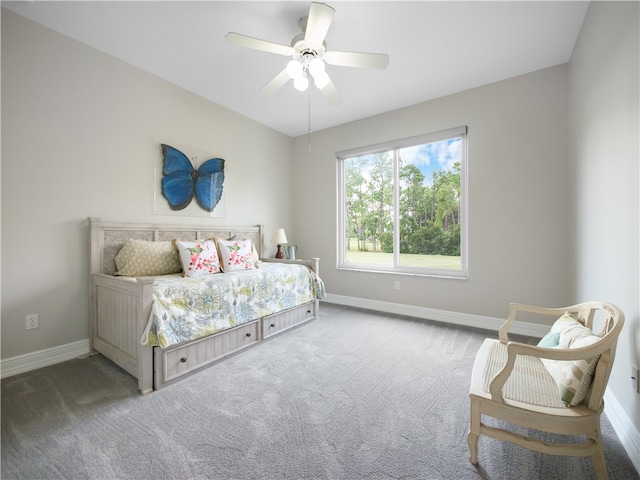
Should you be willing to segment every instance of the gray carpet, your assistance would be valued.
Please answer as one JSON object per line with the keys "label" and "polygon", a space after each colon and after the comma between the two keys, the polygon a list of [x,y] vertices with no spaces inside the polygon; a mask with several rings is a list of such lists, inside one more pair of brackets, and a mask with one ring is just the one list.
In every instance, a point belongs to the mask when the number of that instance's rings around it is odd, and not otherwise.
{"label": "gray carpet", "polygon": [[[492,333],[323,304],[320,318],[230,358],[169,387],[146,396],[139,395],[133,378],[101,356],[71,361],[2,380],[2,479],[453,479],[590,479],[594,473],[589,459],[545,456],[481,436],[478,469],[469,463],[466,436],[468,425],[468,384],[474,356],[484,337]],[[639,478],[608,421],[602,418],[607,464],[612,480]]]}

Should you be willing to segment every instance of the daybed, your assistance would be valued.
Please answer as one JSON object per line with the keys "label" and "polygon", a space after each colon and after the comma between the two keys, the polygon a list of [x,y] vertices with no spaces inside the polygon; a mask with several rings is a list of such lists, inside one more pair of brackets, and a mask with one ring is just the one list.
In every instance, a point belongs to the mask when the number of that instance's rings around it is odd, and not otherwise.
{"label": "daybed", "polygon": [[[231,227],[103,222],[97,218],[89,218],[91,246],[90,271],[90,337],[92,351],[100,353],[137,378],[140,391],[145,394],[168,385],[229,355],[256,344],[271,336],[312,319],[318,315],[319,301],[324,295],[324,287],[319,277],[319,259],[303,260],[280,260],[263,258],[263,231],[261,226]],[[123,246],[138,242],[155,247],[173,240],[198,241],[212,238],[250,240],[254,247],[253,255],[260,260],[255,270],[220,273],[196,278],[184,277],[180,274],[145,276],[119,275],[116,259]],[[199,309],[200,315],[190,319],[191,324],[176,327],[176,308],[192,312],[195,300],[182,295],[184,285],[196,283],[206,279],[216,301],[222,297],[231,298],[221,312],[213,309],[211,302]],[[259,306],[247,306],[246,301],[257,295],[263,297]],[[280,289],[275,293],[263,290],[264,286],[274,284]],[[273,275],[285,275],[285,285],[280,285]],[[270,276],[258,284],[255,275]],[[308,291],[302,289],[308,278]],[[203,319],[203,310],[211,319]],[[204,320],[215,322],[208,326]]]}

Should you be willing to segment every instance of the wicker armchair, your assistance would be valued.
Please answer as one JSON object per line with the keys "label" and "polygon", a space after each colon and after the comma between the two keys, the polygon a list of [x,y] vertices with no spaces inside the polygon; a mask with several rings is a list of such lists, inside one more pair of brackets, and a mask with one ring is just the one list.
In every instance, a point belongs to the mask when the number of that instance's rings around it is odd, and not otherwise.
{"label": "wicker armchair", "polygon": [[[548,308],[511,304],[509,318],[500,328],[498,340],[486,339],[477,354],[473,369],[470,391],[470,429],[468,435],[471,464],[478,464],[478,439],[481,434],[518,445],[544,454],[571,456],[590,456],[598,479],[608,479],[600,429],[600,418],[604,405],[603,397],[613,364],[618,337],[624,322],[624,315],[616,306],[601,302],[588,302],[563,308]],[[536,346],[508,341],[508,331],[518,314],[541,315],[557,319],[549,334]],[[551,443],[529,436],[487,425],[482,420],[483,415],[493,417],[525,428],[565,435],[586,435],[582,443]],[[594,318],[602,327],[594,334]]]}

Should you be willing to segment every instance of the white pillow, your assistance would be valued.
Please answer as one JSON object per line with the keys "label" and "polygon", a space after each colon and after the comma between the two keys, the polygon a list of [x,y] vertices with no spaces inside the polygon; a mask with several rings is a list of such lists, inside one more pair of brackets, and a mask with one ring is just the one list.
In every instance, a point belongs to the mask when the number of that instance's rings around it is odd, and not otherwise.
{"label": "white pillow", "polygon": [[[599,356],[588,359],[571,361],[565,361],[546,359],[540,359],[556,382],[562,401],[571,406],[579,405],[584,399],[589,389]],[[588,328],[584,326],[572,316],[569,319],[566,312],[554,325],[551,330],[554,333],[559,333],[558,345],[551,348],[569,349],[589,346],[599,341],[601,337],[597,336]]]}
{"label": "white pillow", "polygon": [[220,255],[222,271],[226,272],[257,269],[254,253],[253,245],[251,240],[229,240],[217,239],[217,243]]}
{"label": "white pillow", "polygon": [[559,346],[560,338],[560,333],[566,328],[570,326],[583,325],[569,312],[565,312],[552,326],[550,330],[540,341],[536,346],[550,348]]}
{"label": "white pillow", "polygon": [[214,241],[210,240],[194,241],[186,241],[174,240],[174,243],[177,248],[183,272],[183,276],[192,277],[196,277],[213,274],[220,273],[221,269],[217,249]]}

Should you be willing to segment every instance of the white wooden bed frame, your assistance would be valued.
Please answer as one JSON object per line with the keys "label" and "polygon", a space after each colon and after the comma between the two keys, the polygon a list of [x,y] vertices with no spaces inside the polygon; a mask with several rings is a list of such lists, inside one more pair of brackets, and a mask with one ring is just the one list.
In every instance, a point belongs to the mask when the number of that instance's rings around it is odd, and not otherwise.
{"label": "white wooden bed frame", "polygon": [[212,237],[252,239],[262,261],[274,261],[307,265],[319,274],[319,259],[303,260],[284,260],[263,258],[263,227],[259,225],[250,227],[198,225],[183,225],[105,222],[98,218],[89,218],[90,232],[90,335],[92,351],[100,353],[137,378],[140,391],[145,394],[170,384],[240,350],[255,345],[269,337],[317,317],[320,302],[316,300],[200,339],[165,348],[153,347],[142,345],[140,340],[151,311],[153,282],[155,277],[129,277],[113,276],[116,270],[114,258],[126,240],[130,238],[151,241],[160,241],[178,238],[185,240],[203,239]]}

